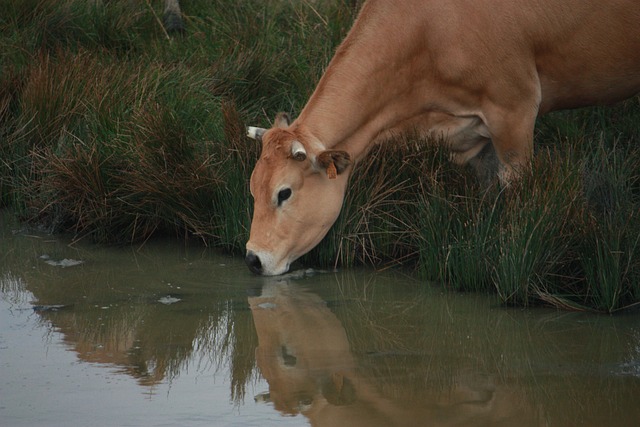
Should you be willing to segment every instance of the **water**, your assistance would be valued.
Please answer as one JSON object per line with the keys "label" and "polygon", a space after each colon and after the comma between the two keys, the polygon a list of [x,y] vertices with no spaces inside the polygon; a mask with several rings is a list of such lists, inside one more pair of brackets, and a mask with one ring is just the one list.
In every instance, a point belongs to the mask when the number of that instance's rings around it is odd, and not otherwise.
{"label": "water", "polygon": [[640,426],[640,315],[632,314],[610,317],[537,308],[525,310],[501,307],[492,297],[441,293],[397,272],[376,273],[365,270],[347,270],[335,273],[299,272],[286,278],[266,279],[250,275],[241,260],[177,242],[150,242],[141,248],[103,248],[35,233],[5,219],[0,228],[0,426],[29,426],[424,426]]}

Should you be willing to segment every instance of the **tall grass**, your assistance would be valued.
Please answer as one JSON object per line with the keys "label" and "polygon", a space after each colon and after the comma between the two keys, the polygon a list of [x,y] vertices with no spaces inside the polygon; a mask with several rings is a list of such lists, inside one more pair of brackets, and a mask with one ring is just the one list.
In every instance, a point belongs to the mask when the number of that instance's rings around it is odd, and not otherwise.
{"label": "tall grass", "polygon": [[223,119],[219,100],[206,94],[207,76],[180,66],[146,68],[131,76],[130,65],[116,64],[87,52],[81,52],[71,55],[60,53],[55,59],[47,54],[40,55],[29,71],[20,101],[20,112],[11,145],[20,149],[13,166],[13,181],[19,190],[14,193],[14,202],[28,217],[42,219],[54,227],[72,228],[77,234],[91,233],[97,241],[134,241],[146,238],[155,231],[188,226],[195,231],[210,230],[208,224],[202,226],[193,211],[207,207],[210,192],[222,183],[218,169],[227,153],[218,141],[225,139],[222,129]]}
{"label": "tall grass", "polygon": [[[3,0],[3,58],[0,91],[2,202],[16,208],[26,220],[39,221],[54,231],[70,231],[103,242],[140,242],[159,232],[197,236],[235,251],[245,243],[250,215],[250,201],[246,183],[259,149],[244,139],[244,118],[267,124],[265,109],[292,109],[299,105],[315,83],[309,78],[312,54],[327,62],[333,46],[310,41],[319,34],[338,42],[350,23],[352,10],[347,4],[328,5],[321,16],[316,8],[279,1],[217,3],[194,1],[184,7],[190,33],[167,41],[146,2],[117,1],[98,2],[38,0],[29,2]],[[287,63],[290,54],[282,48],[282,34],[289,34],[287,43],[298,54]],[[294,42],[307,32],[304,45]]]}
{"label": "tall grass", "polygon": [[[299,112],[354,18],[359,1],[292,2],[275,0],[261,2],[192,0],[183,4],[186,32],[168,39],[148,5],[161,15],[161,2],[53,0],[0,0],[0,203],[17,211],[24,220],[35,222],[55,232],[62,231],[108,243],[140,243],[159,233],[199,239],[232,252],[242,252],[248,234],[252,205],[247,183],[260,148],[244,137],[245,124],[266,126],[277,111]],[[612,312],[638,303],[640,296],[639,214],[640,210],[640,100],[635,98],[611,108],[600,107],[552,114],[539,120],[536,137],[537,149],[533,171],[508,189],[478,184],[472,170],[451,165],[442,143],[408,136],[395,138],[377,147],[354,170],[341,216],[325,240],[302,261],[317,266],[366,264],[382,268],[405,265],[425,279],[452,289],[495,292],[508,304],[548,303],[568,308]]]}
{"label": "tall grass", "polygon": [[640,207],[638,203],[640,192],[640,150],[614,141],[612,149],[601,144],[585,161],[585,195],[590,208],[585,215],[585,221],[590,231],[586,236],[584,244],[580,249],[581,264],[585,272],[586,284],[595,306],[604,311],[613,311],[626,303],[637,302],[640,294]]}

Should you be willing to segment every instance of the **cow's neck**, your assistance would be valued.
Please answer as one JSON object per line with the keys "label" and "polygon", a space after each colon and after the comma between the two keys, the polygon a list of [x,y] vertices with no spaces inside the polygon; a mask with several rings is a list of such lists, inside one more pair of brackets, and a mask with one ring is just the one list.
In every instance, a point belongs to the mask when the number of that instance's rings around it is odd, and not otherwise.
{"label": "cow's neck", "polygon": [[[416,59],[421,51],[409,33],[389,35],[381,33],[388,26],[377,27],[375,22],[368,22],[366,26],[356,24],[336,53],[310,99],[296,121],[300,129],[318,139],[325,148],[338,148],[346,150],[356,159],[362,157],[375,139],[388,130],[417,115],[422,107],[415,96],[415,90],[422,78]],[[401,37],[406,40],[395,40],[393,45],[378,42],[386,36]],[[400,51],[393,46],[403,46]]]}

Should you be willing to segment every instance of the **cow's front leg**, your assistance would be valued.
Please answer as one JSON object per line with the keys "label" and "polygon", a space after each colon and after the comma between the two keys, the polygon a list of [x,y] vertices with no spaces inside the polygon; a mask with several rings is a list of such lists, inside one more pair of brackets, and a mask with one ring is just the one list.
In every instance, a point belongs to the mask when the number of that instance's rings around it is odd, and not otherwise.
{"label": "cow's front leg", "polygon": [[522,108],[509,110],[498,109],[487,117],[487,125],[491,134],[492,143],[499,162],[498,176],[503,187],[519,179],[521,174],[530,170],[533,153],[533,138],[535,122],[537,115],[537,106],[533,108]]}

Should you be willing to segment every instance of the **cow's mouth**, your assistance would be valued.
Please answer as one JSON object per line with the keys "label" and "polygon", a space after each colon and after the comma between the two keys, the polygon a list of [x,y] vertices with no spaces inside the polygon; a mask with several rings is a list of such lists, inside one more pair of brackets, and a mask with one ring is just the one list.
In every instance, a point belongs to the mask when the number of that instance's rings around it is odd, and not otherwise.
{"label": "cow's mouth", "polygon": [[248,250],[245,257],[245,262],[251,272],[257,275],[272,276],[284,274],[289,271],[290,266],[289,262],[278,264],[270,262],[271,258],[269,255],[261,255],[251,250]]}

